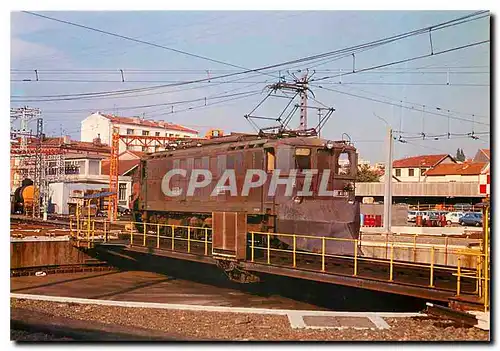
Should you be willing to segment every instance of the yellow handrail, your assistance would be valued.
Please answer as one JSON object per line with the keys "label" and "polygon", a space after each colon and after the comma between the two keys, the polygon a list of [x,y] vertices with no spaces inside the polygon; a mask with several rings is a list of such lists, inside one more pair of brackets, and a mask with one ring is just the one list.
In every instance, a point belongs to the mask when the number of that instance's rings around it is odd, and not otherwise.
{"label": "yellow handrail", "polygon": [[267,263],[270,264],[270,233],[267,233]]}
{"label": "yellow handrail", "polygon": [[325,269],[325,257],[326,245],[326,241],[324,237],[322,239],[322,254],[321,252],[322,258],[322,270],[324,273]]}
{"label": "yellow handrail", "polygon": [[205,255],[208,255],[208,228],[205,228]]}
{"label": "yellow handrail", "polygon": [[354,246],[354,272],[353,276],[357,276],[357,262],[358,248],[358,244],[357,239]]}
{"label": "yellow handrail", "polygon": [[251,262],[254,262],[254,249],[255,247],[254,242],[255,238],[254,240],[254,234],[256,233],[252,232],[251,233]]}
{"label": "yellow handrail", "polygon": [[[386,242],[372,243],[353,238],[337,238],[297,234],[277,233],[250,231],[250,262],[263,262],[255,256],[256,250],[266,250],[266,257],[261,257],[264,263],[271,264],[271,254],[276,253],[286,253],[292,262],[294,268],[300,267],[300,259],[305,255],[321,257],[321,271],[326,272],[326,259],[337,258],[353,260],[353,269],[352,276],[364,276],[359,272],[360,264],[376,263],[389,265],[389,277],[383,280],[394,281],[399,280],[397,267],[412,267],[429,271],[428,287],[435,288],[435,273],[437,268],[440,272],[446,271],[457,276],[457,295],[462,293],[463,279],[467,279],[467,287],[470,279],[474,279],[476,288],[474,294],[485,299],[485,308],[487,308],[488,284],[486,258],[487,252],[480,252],[476,249],[461,249],[454,245],[450,246],[448,237],[444,237],[444,247],[433,244],[419,243],[416,234],[411,241],[394,241],[397,237],[392,238],[386,237]],[[134,223],[143,225],[143,236],[142,245],[146,247],[148,235],[156,239],[156,248],[160,249],[162,245],[161,238],[171,238],[171,250],[182,250],[189,253],[193,252],[197,249],[204,250],[205,255],[209,255],[208,245],[213,242],[209,240],[208,231],[213,229],[188,226],[141,222],[130,222],[130,244],[134,246],[134,235],[141,235],[140,231],[134,230]],[[327,252],[327,242],[352,242],[353,250],[348,254]],[[360,249],[371,248],[383,248],[384,244],[387,245],[386,255],[387,259],[364,256]],[[321,251],[314,252],[301,250],[303,241],[315,242],[318,244],[321,239]],[[289,246],[285,248],[279,248],[272,242],[273,238],[289,238]],[[416,250],[424,250],[430,257],[430,262],[417,262]],[[95,240],[96,218],[87,223],[87,238],[89,238],[89,231],[92,230],[92,240]],[[105,236],[104,241],[107,241],[107,221],[97,221],[98,235],[100,233],[99,225],[102,225]],[[402,258],[409,261],[403,261],[400,255],[403,251],[395,251],[406,248],[413,249],[413,259],[407,254]],[[77,221],[75,226],[83,228],[87,219],[83,217],[82,221]],[[457,259],[457,266],[448,266],[449,258]],[[175,240],[187,241],[187,246],[179,245],[176,249]],[[161,227],[170,227],[170,237],[167,231],[162,235]],[[156,233],[152,231],[148,232],[148,225],[156,225]],[[264,244],[259,241],[260,236],[268,241]],[[199,229],[204,234],[204,238],[197,235]],[[70,221],[70,230],[74,228],[73,222]],[[175,235],[178,228],[183,230]],[[472,284],[470,291],[475,288]],[[199,247],[193,243],[200,243]],[[383,258],[384,252],[380,251]]]}
{"label": "yellow handrail", "polygon": [[389,281],[393,282],[393,271],[394,253],[394,247],[392,243],[391,242],[391,246],[390,263],[390,277]]}
{"label": "yellow handrail", "polygon": [[296,237],[294,234],[293,239],[293,267],[296,268]]}
{"label": "yellow handrail", "polygon": [[434,287],[434,252],[434,247],[432,247],[431,250],[431,254],[430,271],[430,282],[429,287]]}
{"label": "yellow handrail", "polygon": [[159,250],[160,246],[160,224],[157,224],[157,247]]}

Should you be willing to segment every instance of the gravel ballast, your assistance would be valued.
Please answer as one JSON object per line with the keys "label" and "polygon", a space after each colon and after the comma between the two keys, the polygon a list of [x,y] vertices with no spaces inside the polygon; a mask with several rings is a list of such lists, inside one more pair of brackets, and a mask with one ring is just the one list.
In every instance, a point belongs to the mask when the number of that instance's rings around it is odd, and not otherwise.
{"label": "gravel ballast", "polygon": [[323,330],[291,329],[287,316],[275,315],[266,315],[196,311],[189,311],[142,308],[131,308],[63,303],[18,299],[11,298],[11,307],[41,312],[51,315],[87,321],[96,321],[110,324],[144,328],[171,334],[182,335],[191,340],[201,339],[206,340],[239,340],[284,341],[290,340],[303,341],[391,341],[489,341],[489,333],[480,329],[457,326],[450,321],[444,321],[426,317],[402,318],[384,318],[391,328],[386,330],[377,330],[335,329]]}

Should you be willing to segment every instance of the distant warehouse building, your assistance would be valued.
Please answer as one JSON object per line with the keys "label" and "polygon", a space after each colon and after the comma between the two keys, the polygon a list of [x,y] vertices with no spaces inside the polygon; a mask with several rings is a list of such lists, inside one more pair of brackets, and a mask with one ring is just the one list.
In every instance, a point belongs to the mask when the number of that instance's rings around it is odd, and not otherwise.
{"label": "distant warehouse building", "polygon": [[477,162],[465,162],[467,163],[455,164],[441,164],[432,169],[428,170],[426,173],[426,182],[479,182],[479,176],[483,170],[487,167],[489,163]]}
{"label": "distant warehouse building", "polygon": [[[81,123],[81,141],[91,141],[99,137],[103,143],[110,145],[113,131],[117,127],[121,135],[140,136],[156,136],[182,138],[198,138],[198,131],[176,124],[160,121],[148,120],[138,117],[124,117],[96,112],[85,118]],[[126,150],[133,151],[147,152],[162,151],[157,147],[156,148],[143,146],[139,140],[135,140],[127,146],[122,140],[119,144],[119,154]]]}

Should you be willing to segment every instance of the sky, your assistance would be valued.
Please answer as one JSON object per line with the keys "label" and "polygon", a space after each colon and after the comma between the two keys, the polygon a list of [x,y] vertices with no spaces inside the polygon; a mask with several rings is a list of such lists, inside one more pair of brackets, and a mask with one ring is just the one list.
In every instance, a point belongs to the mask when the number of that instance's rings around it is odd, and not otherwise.
{"label": "sky", "polygon": [[[32,102],[42,96],[63,95],[142,88],[204,78],[256,68],[350,47],[448,21],[468,14],[474,11],[231,11],[74,12],[38,12],[44,15],[142,40],[226,63],[220,63],[140,43],[18,12],[11,13],[11,107],[28,106],[41,108],[47,135],[66,134],[77,140],[80,136],[80,122],[93,111],[98,111],[179,123],[198,130],[203,134],[208,128],[220,128],[227,132],[253,132],[252,127],[244,117],[266,96],[268,85],[277,82],[281,75],[290,80],[293,74],[300,77],[308,68],[311,79],[310,88],[314,96],[308,105],[333,107],[335,111],[321,133],[324,138],[335,140],[350,138],[363,158],[372,162],[385,161],[387,122],[405,142],[395,141],[395,158],[422,154],[445,153],[455,154],[457,148],[462,148],[468,157],[473,157],[478,148],[489,148],[490,114],[490,43],[484,44],[367,71],[362,69],[427,55],[431,52],[430,39],[426,33],[362,51],[339,59],[332,58],[281,66],[275,69],[182,86],[166,87],[123,95],[84,99]],[[431,32],[432,50],[435,53],[490,39],[489,17]],[[280,113],[287,101],[271,97],[254,112],[261,116],[272,116]],[[439,140],[415,139],[421,134],[440,135]],[[317,121],[317,112],[309,109],[309,127]],[[473,131],[481,134],[477,141],[463,135]],[[298,127],[298,114],[291,124]],[[39,81],[34,80],[37,69]]]}

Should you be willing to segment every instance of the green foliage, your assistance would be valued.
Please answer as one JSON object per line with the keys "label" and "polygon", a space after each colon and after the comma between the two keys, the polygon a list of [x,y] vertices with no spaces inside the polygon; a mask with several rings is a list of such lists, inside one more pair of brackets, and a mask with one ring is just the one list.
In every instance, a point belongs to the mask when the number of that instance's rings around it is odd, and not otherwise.
{"label": "green foliage", "polygon": [[367,165],[360,165],[359,164],[357,173],[356,182],[378,182],[380,177],[377,171],[373,170]]}

